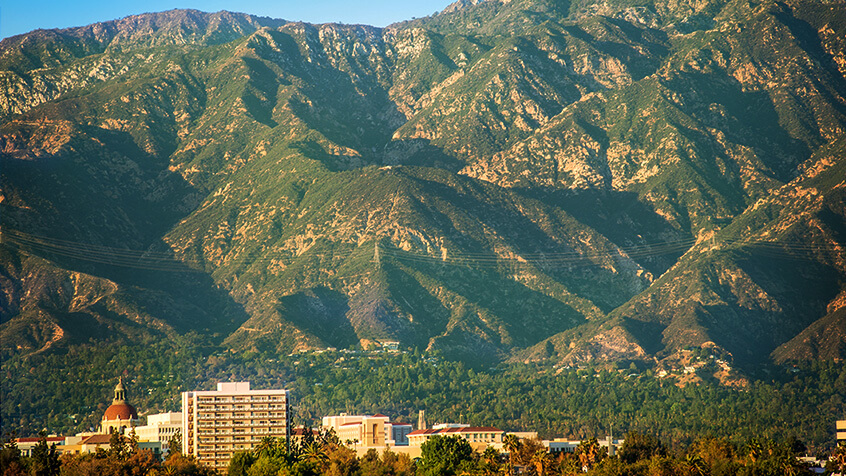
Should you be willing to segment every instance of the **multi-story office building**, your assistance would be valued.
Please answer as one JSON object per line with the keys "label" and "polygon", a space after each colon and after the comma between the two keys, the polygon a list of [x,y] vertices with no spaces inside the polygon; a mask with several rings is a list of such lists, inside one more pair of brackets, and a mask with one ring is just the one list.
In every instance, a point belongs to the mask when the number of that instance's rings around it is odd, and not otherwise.
{"label": "multi-story office building", "polygon": [[838,443],[846,444],[846,420],[837,420],[836,423],[836,439]]}
{"label": "multi-story office building", "polygon": [[249,382],[233,382],[231,383],[217,383],[217,391],[195,391],[182,393],[182,415],[183,454],[195,456],[200,462],[214,468],[226,468],[233,453],[252,449],[266,436],[290,438],[290,429],[289,392],[285,390],[251,390]]}

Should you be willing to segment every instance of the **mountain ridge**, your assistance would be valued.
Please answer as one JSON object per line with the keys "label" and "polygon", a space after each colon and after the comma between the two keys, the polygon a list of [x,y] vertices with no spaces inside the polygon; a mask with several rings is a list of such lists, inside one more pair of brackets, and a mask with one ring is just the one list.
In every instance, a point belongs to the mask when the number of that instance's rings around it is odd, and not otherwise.
{"label": "mountain ridge", "polygon": [[[380,28],[337,24],[312,25],[225,12],[169,11],[60,31],[40,31],[0,41],[0,75],[7,87],[0,97],[4,270],[41,258],[43,272],[69,284],[82,272],[147,305],[108,304],[139,322],[146,339],[161,335],[157,327],[209,319],[214,307],[190,304],[200,296],[227,310],[204,330],[226,349],[282,353],[308,348],[356,346],[384,339],[442,352],[472,362],[531,359],[570,364],[624,360],[671,363],[688,346],[716,347],[749,368],[771,360],[843,357],[842,312],[829,310],[843,293],[842,138],[846,120],[845,11],[839,3],[719,1],[669,6],[623,2],[486,1],[457,2],[437,15]],[[56,336],[66,310],[50,308],[37,318],[22,295],[56,289],[5,270],[1,331],[9,354],[73,344]],[[184,293],[156,282],[176,283],[193,275]]]}

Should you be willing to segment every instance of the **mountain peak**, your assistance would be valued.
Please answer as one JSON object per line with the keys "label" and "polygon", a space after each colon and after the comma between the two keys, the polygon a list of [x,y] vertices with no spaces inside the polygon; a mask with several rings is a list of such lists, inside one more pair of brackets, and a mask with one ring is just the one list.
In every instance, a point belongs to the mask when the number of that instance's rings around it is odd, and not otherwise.
{"label": "mountain peak", "polygon": [[495,2],[502,3],[507,3],[511,0],[458,0],[453,3],[448,5],[442,11],[443,14],[453,13],[463,9],[477,5],[481,3],[491,3]]}

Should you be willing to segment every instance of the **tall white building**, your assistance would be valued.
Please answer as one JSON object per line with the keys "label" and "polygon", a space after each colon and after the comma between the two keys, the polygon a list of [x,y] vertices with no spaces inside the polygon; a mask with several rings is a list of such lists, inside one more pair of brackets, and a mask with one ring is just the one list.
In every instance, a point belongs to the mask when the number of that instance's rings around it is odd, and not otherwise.
{"label": "tall white building", "polygon": [[183,454],[195,456],[200,462],[214,468],[225,468],[235,451],[244,451],[252,449],[266,436],[281,437],[290,437],[289,391],[285,390],[250,390],[250,382],[232,382],[228,383],[218,383],[215,391],[182,392],[182,420]]}

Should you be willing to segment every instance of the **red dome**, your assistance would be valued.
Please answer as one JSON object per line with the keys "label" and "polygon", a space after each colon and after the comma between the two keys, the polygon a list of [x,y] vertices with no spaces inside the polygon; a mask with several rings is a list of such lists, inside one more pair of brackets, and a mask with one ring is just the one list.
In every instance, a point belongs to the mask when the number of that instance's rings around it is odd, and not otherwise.
{"label": "red dome", "polygon": [[137,420],[138,418],[135,408],[133,406],[126,403],[114,403],[108,407],[104,415],[103,420]]}

